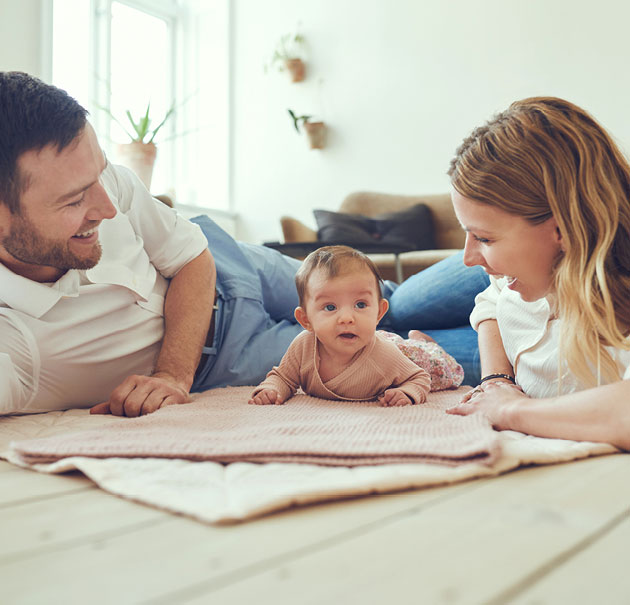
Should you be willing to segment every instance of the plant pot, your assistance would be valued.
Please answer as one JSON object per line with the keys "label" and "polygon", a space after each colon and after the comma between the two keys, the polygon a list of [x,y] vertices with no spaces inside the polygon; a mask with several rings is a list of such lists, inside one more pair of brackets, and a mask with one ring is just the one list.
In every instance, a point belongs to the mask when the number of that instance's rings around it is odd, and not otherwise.
{"label": "plant pot", "polygon": [[322,149],[325,147],[326,131],[326,127],[324,122],[305,122],[303,126],[308,136],[311,149]]}
{"label": "plant pot", "polygon": [[305,79],[305,64],[301,59],[297,58],[294,58],[285,60],[285,65],[291,76],[292,82],[299,82]]}
{"label": "plant pot", "polygon": [[117,145],[117,155],[119,163],[133,171],[140,179],[149,191],[150,189],[153,169],[157,153],[157,149],[154,143],[143,143],[136,141],[130,143]]}

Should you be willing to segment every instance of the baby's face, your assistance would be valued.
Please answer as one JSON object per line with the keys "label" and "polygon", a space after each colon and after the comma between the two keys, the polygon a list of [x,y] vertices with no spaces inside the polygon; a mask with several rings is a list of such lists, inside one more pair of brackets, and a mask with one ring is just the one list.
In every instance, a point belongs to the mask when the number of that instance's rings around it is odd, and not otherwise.
{"label": "baby's face", "polygon": [[330,356],[346,358],[353,355],[372,341],[378,322],[387,310],[387,302],[381,298],[376,279],[372,272],[367,269],[342,274],[331,278],[326,273],[319,270],[314,271],[307,283],[307,297],[305,309],[309,324],[308,328],[313,331],[324,349]]}

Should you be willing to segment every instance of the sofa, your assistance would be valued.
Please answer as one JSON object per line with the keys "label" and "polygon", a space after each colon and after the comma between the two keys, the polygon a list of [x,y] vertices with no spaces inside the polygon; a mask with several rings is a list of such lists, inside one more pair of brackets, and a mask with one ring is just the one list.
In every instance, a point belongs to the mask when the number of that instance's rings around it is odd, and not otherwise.
{"label": "sofa", "polygon": [[[434,248],[399,253],[398,258],[393,254],[369,254],[370,258],[375,262],[383,279],[399,281],[455,253],[464,247],[465,235],[454,213],[449,194],[440,194],[412,196],[360,191],[349,194],[341,203],[338,212],[365,217],[377,217],[382,215],[406,211],[423,203],[428,208],[433,228]],[[283,216],[280,221],[285,244],[304,242],[317,242],[318,232],[296,219],[289,216]],[[353,245],[352,241],[343,243]],[[398,271],[396,265],[397,259],[399,264]]]}

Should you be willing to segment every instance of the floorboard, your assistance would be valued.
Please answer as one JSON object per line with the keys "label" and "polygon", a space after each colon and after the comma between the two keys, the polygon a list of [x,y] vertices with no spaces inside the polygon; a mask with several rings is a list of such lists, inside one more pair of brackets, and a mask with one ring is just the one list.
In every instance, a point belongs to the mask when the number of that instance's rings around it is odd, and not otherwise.
{"label": "floorboard", "polygon": [[51,475],[13,467],[13,469],[0,474],[0,509],[5,509],[14,506],[35,501],[42,498],[88,490],[97,490],[96,486],[82,474],[77,472],[60,475]]}
{"label": "floorboard", "polygon": [[630,575],[628,571],[628,559],[626,553],[630,544],[630,506],[607,530],[598,535],[594,541],[552,570],[543,578],[511,601],[515,605],[548,605],[567,603],[574,605],[591,605],[600,603],[607,605],[630,605]]}
{"label": "floorboard", "polygon": [[[630,536],[630,456],[620,455],[598,457],[570,463],[523,469],[502,476],[398,494],[375,496],[298,508],[240,524],[212,526],[116,497],[97,488],[80,474],[52,476],[16,469],[0,468],[0,591],[2,603],[19,604],[193,603],[278,605],[329,604],[494,604],[617,603],[630,604],[630,576],[623,567]],[[589,590],[581,590],[575,579],[587,578]]]}
{"label": "floorboard", "polygon": [[173,594],[173,598],[185,597],[187,603],[204,603],[210,598],[223,605],[243,603],[248,595],[256,594],[258,604],[297,603],[312,604],[350,601],[365,604],[391,602],[398,603],[478,603],[501,602],[501,595],[527,577],[534,576],[547,563],[599,531],[612,519],[627,510],[630,499],[630,482],[621,480],[630,474],[630,457],[616,456],[548,467],[531,468],[481,482],[482,489],[470,490],[461,497],[448,499],[438,507],[423,508],[359,535],[272,566],[266,571],[226,586],[210,583],[196,587],[197,597],[192,599],[192,589],[185,595]]}
{"label": "floorboard", "polygon": [[103,539],[164,518],[164,513],[153,508],[133,503],[96,489],[74,493],[60,494],[53,500],[49,498],[31,501],[3,510],[0,519],[0,529],[2,536],[0,543],[0,566],[45,553],[51,553],[70,548],[78,544]]}
{"label": "floorboard", "polygon": [[[171,603],[181,602],[179,595],[211,579],[220,582],[226,578],[245,579],[279,560],[292,560],[324,543],[347,540],[352,534],[359,534],[423,507],[440,506],[443,501],[461,496],[472,489],[472,485],[463,483],[455,486],[306,507],[236,525],[210,526],[163,512],[165,523],[133,528],[107,536],[92,536],[87,530],[84,540],[67,549],[53,552],[32,552],[28,557],[13,561],[4,561],[0,568],[0,583],[3,595],[11,603],[38,603],[53,595],[58,603],[100,603],[125,602],[135,603],[163,599]],[[37,576],[37,583],[29,583],[28,578]],[[122,514],[117,522],[124,523]]]}

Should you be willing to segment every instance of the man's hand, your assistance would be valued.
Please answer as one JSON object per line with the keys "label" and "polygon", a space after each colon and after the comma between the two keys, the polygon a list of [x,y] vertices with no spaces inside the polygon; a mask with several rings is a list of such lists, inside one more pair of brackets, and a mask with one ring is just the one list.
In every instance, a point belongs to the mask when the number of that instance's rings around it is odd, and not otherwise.
{"label": "man's hand", "polygon": [[378,399],[379,403],[383,406],[387,407],[411,405],[413,402],[400,388],[393,388],[391,389],[387,389]]}
{"label": "man's hand", "polygon": [[91,408],[90,414],[109,414],[120,416],[135,417],[151,413],[164,406],[188,403],[190,399],[188,391],[172,377],[164,373],[159,373],[152,376],[131,375],[113,391],[108,401],[97,405]]}
{"label": "man's hand", "polygon": [[262,405],[273,405],[271,404],[279,405],[284,403],[284,400],[280,396],[278,392],[272,389],[264,389],[255,396],[248,401],[249,404]]}

